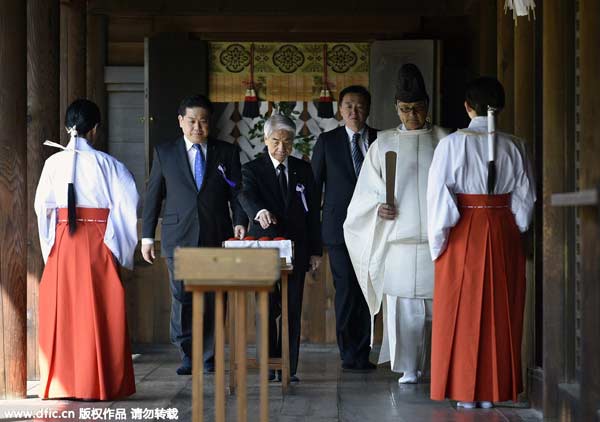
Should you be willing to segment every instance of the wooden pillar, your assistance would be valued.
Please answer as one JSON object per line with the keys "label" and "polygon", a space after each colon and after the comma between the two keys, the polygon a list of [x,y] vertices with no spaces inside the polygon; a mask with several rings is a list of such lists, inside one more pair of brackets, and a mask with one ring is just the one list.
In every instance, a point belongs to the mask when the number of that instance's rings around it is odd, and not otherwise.
{"label": "wooden pillar", "polygon": [[479,1],[479,56],[479,69],[480,75],[495,75],[497,72],[497,20],[496,0]]}
{"label": "wooden pillar", "polygon": [[[84,98],[86,95],[86,0],[61,0],[60,11],[60,113],[59,117],[63,123],[65,112],[72,101],[78,98]],[[61,140],[65,145],[68,141],[69,137],[65,130],[61,130]]]}
{"label": "wooden pillar", "polygon": [[[600,308],[600,246],[598,242],[600,235],[600,204],[595,207],[581,207],[582,281],[582,315],[581,408],[580,419],[587,421],[597,420],[600,413],[600,332],[600,325],[598,317]],[[597,43],[600,39],[600,3],[596,0],[580,0],[580,114],[581,131],[580,146],[580,184],[582,189],[592,189],[600,187],[600,167],[597,162],[600,155],[600,135],[597,122],[600,115],[600,56]]]}
{"label": "wooden pillar", "polygon": [[108,18],[104,15],[89,14],[87,17],[87,62],[86,79],[87,83],[87,98],[96,103],[100,109],[101,115],[101,122],[94,147],[99,150],[108,152],[107,135],[107,130],[108,126],[107,119],[107,98],[104,77],[104,69],[107,62],[107,48]]}
{"label": "wooden pillar", "polygon": [[542,241],[543,245],[543,368],[544,372],[543,413],[545,418],[556,418],[558,414],[558,384],[565,381],[565,371],[564,340],[572,328],[565,325],[566,257],[567,230],[565,209],[550,206],[550,194],[569,191],[568,178],[568,170],[565,160],[568,140],[573,138],[568,119],[569,106],[573,83],[569,80],[566,60],[572,47],[567,41],[567,35],[572,26],[567,9],[568,5],[562,0],[546,0],[543,5],[543,38],[542,42],[543,58],[543,168],[542,173],[543,195],[538,200],[543,201]]}
{"label": "wooden pillar", "polygon": [[27,0],[27,7],[27,177],[27,219],[28,223],[27,276],[27,365],[28,379],[39,379],[38,350],[38,287],[44,266],[39,240],[36,217],[33,207],[36,189],[45,159],[54,151],[41,145],[45,139],[57,141],[59,137],[59,66],[59,0]]}
{"label": "wooden pillar", "polygon": [[0,85],[2,92],[0,98],[0,308],[0,399],[26,398],[26,280],[27,262],[26,258],[27,222],[26,204],[27,196],[26,171],[26,100],[27,91],[26,68],[26,3],[21,0],[2,0],[0,4],[0,62],[2,66],[0,73]]}
{"label": "wooden pillar", "polygon": [[500,130],[510,133],[514,132],[514,65],[514,21],[512,13],[505,13],[504,8],[504,1],[497,1],[497,76],[499,81],[503,84],[505,92],[505,107],[498,117],[498,126]]}
{"label": "wooden pillar", "polygon": [[[518,23],[515,27],[514,56],[514,134],[524,140],[529,158],[533,161],[535,118],[535,52],[534,21],[526,18],[518,18]],[[522,351],[522,367],[524,386],[524,390],[528,392],[528,383],[527,370],[535,365],[534,353],[535,327],[535,280],[533,250],[533,230],[529,230],[526,252],[527,256],[527,284]]]}

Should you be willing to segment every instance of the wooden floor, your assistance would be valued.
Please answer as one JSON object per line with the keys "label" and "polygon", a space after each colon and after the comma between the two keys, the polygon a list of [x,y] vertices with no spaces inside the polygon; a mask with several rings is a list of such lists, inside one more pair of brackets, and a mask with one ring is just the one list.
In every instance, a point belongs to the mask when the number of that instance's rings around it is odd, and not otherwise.
{"label": "wooden floor", "polygon": [[[291,386],[289,394],[283,397],[278,383],[270,383],[270,421],[291,422],[309,421],[314,422],[354,421],[395,422],[481,421],[490,422],[542,421],[541,415],[524,404],[507,404],[488,410],[457,410],[453,402],[434,402],[428,399],[429,388],[428,384],[412,385],[398,385],[397,380],[398,376],[390,372],[387,365],[380,366],[377,371],[366,375],[341,372],[337,347],[306,346],[301,349],[299,373],[301,383]],[[37,382],[31,380],[28,384],[30,397],[26,400],[10,401],[0,401],[0,418],[12,420],[38,420],[56,421],[60,418],[44,416],[43,412],[61,411],[74,411],[71,415],[65,413],[61,420],[118,420],[117,415],[125,415],[126,420],[166,420],[191,421],[191,376],[177,376],[175,370],[179,364],[177,352],[170,346],[155,346],[136,350],[140,353],[134,357],[137,393],[127,400],[114,402],[42,401],[37,398]],[[249,378],[249,401],[248,422],[258,421],[258,403],[257,372],[251,372]],[[214,420],[212,375],[205,375],[206,390],[205,413],[208,422]],[[227,421],[236,421],[236,409],[235,396],[227,396]],[[22,410],[43,413],[36,415],[12,415],[6,412]],[[102,418],[93,419],[101,412]]]}

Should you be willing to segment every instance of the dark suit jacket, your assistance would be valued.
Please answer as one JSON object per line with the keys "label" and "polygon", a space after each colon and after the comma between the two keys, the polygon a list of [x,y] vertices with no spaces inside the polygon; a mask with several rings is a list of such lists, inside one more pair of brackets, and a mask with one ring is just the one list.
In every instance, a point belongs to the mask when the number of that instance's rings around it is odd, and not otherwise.
{"label": "dark suit jacket", "polygon": [[[251,223],[248,234],[252,236],[284,237],[294,241],[294,265],[296,270],[305,272],[308,268],[310,255],[322,255],[318,198],[316,194],[313,175],[310,164],[302,160],[292,157],[288,157],[288,195],[284,202],[278,183],[275,169],[268,153],[266,152],[242,167],[243,186],[240,201]],[[254,218],[260,209],[266,209],[276,216],[277,223],[264,230]],[[300,193],[295,189],[299,185],[303,185],[308,208],[308,213],[304,207]]]}
{"label": "dark suit jacket", "polygon": [[[230,214],[230,205],[235,225],[247,225],[247,219],[238,201],[238,194],[241,188],[241,169],[238,146],[214,139],[208,139],[205,173],[202,186],[198,191],[190,166],[184,140],[182,137],[175,141],[161,144],[156,146],[143,209],[143,220],[142,237],[153,238],[164,199],[164,210],[162,224],[162,256],[171,257],[176,246],[188,247],[204,246],[221,247],[221,242],[233,236],[233,226]],[[232,189],[223,176],[218,170],[219,164],[224,168],[228,179],[236,184]]]}
{"label": "dark suit jacket", "polygon": [[[350,142],[345,127],[341,126],[330,131],[322,133],[316,142],[311,160],[320,204],[322,191],[325,183],[325,194],[323,206],[322,227],[322,237],[324,245],[337,245],[344,244],[343,225],[347,213],[347,209],[351,200],[357,180],[351,155]],[[367,141],[369,146],[377,138],[377,130],[367,126]]]}

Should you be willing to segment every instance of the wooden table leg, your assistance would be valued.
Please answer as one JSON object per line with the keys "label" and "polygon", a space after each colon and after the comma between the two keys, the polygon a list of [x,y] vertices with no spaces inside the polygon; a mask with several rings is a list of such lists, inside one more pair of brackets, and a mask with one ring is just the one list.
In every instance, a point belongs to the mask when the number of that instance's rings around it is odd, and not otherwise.
{"label": "wooden table leg", "polygon": [[289,327],[288,304],[288,274],[283,272],[281,279],[282,295],[282,318],[281,323],[282,343],[282,360],[281,364],[282,368],[282,392],[286,394],[289,384],[290,373],[289,358]]}
{"label": "wooden table leg", "polygon": [[193,373],[192,378],[192,410],[193,414],[192,418],[193,422],[203,422],[203,323],[204,301],[204,294],[200,291],[193,291],[193,330],[192,371]]}
{"label": "wooden table leg", "polygon": [[225,422],[225,390],[224,357],[224,293],[220,291],[215,292],[215,404],[216,422]]}
{"label": "wooden table leg", "polygon": [[237,319],[236,323],[237,327],[236,334],[236,340],[237,351],[236,355],[238,359],[237,365],[238,389],[237,405],[238,417],[238,422],[247,422],[247,373],[246,368],[247,364],[246,341],[246,293],[241,291],[236,293],[237,307],[236,313]]}
{"label": "wooden table leg", "polygon": [[229,372],[229,394],[235,394],[236,390],[236,367],[237,363],[236,358],[236,352],[237,322],[236,317],[238,294],[243,294],[232,290],[229,294],[229,305],[227,310],[229,329]]}
{"label": "wooden table leg", "polygon": [[259,304],[260,326],[261,331],[260,336],[260,366],[259,370],[260,386],[260,422],[268,422],[269,418],[268,391],[268,291],[260,291],[259,296]]}

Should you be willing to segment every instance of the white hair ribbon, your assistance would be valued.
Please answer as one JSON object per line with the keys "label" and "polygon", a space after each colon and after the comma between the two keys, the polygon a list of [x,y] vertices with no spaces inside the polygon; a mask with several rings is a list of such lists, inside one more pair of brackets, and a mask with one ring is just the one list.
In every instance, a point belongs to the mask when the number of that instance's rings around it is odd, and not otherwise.
{"label": "white hair ribbon", "polygon": [[487,118],[488,128],[488,161],[495,161],[495,147],[496,127],[496,123],[495,118],[497,110],[498,109],[488,106]]}

